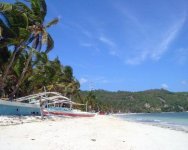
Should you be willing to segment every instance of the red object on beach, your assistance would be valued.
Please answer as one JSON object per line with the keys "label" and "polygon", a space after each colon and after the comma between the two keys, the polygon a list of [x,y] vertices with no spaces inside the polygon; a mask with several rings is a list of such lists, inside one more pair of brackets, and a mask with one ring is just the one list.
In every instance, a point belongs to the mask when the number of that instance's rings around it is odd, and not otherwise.
{"label": "red object on beach", "polygon": [[99,112],[99,115],[105,115],[107,113],[103,112]]}

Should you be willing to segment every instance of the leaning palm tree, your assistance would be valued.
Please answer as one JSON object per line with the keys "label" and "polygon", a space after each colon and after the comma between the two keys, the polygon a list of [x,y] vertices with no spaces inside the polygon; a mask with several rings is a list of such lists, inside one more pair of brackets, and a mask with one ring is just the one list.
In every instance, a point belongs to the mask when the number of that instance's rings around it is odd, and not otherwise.
{"label": "leaning palm tree", "polygon": [[3,86],[3,82],[2,75],[4,71],[5,69],[6,71],[7,63],[11,53],[9,52],[7,47],[3,47],[5,48],[0,48],[0,90],[1,88],[0,93],[0,97],[4,96],[4,92],[5,93],[3,89],[4,89]]}
{"label": "leaning palm tree", "polygon": [[[19,6],[19,9],[26,13],[27,16],[29,21],[29,26],[28,28],[31,34],[29,39],[28,41],[28,45],[26,45],[25,45],[27,50],[29,51],[29,56],[25,64],[25,68],[24,68],[19,80],[18,81],[13,91],[10,96],[11,97],[13,97],[21,84],[28,67],[30,61],[31,61],[34,51],[41,51],[42,47],[43,44],[47,44],[45,52],[48,53],[53,47],[54,43],[52,38],[50,35],[46,30],[50,27],[58,22],[58,19],[56,18],[51,21],[46,25],[44,25],[44,21],[47,11],[45,0],[27,0],[31,3],[30,4],[31,9],[24,4],[19,2],[18,2],[15,4]],[[32,45],[30,48],[29,44],[30,45]]]}
{"label": "leaning palm tree", "polygon": [[13,52],[11,56],[8,64],[2,75],[2,80],[0,88],[0,92],[1,91],[3,90],[5,85],[5,81],[10,69],[12,66],[15,59],[16,55],[19,50],[23,50],[22,45],[24,45],[28,38],[30,33],[29,32],[27,29],[28,27],[28,19],[25,13],[23,11],[21,14],[19,10],[18,10],[16,5],[14,5],[6,3],[0,3],[0,50],[7,48],[8,50],[9,46],[13,46],[14,48]]}

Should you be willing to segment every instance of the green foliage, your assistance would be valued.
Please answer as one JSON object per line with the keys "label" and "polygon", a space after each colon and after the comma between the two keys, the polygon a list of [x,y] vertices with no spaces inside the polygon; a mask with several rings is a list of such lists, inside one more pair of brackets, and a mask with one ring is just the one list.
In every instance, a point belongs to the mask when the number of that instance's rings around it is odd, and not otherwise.
{"label": "green foliage", "polygon": [[10,4],[4,3],[0,3],[0,10],[1,12],[10,11],[12,10],[12,5]]}
{"label": "green foliage", "polygon": [[54,19],[47,24],[46,27],[47,28],[48,28],[53,25],[57,24],[59,20],[60,19],[56,18]]}
{"label": "green foliage", "polygon": [[49,60],[47,53],[51,51],[54,46],[54,42],[52,38],[48,32],[47,34],[47,29],[58,22],[58,18],[54,19],[45,25],[44,20],[47,13],[47,8],[45,0],[28,0],[24,2],[17,1],[13,4],[4,3],[0,2],[0,69],[0,96],[13,98],[14,94],[17,97],[39,92],[43,91],[45,86],[48,91],[55,91],[60,92],[69,97],[75,96],[79,97],[79,91],[80,85],[73,75],[73,69],[69,66],[63,66],[58,58],[53,60]]}
{"label": "green foliage", "polygon": [[[101,111],[112,112],[167,112],[172,111],[176,112],[183,111],[188,111],[188,93],[184,92],[185,93],[172,92],[165,90],[161,89],[159,90],[151,90],[140,92],[123,92],[125,91],[112,92],[101,90],[97,90],[92,92],[96,95],[96,103],[100,104],[99,106]],[[83,97],[87,97],[87,94],[89,94],[89,91],[82,91],[81,94]]]}
{"label": "green foliage", "polygon": [[69,66],[65,66],[63,69],[64,79],[63,77],[64,82],[70,82],[72,79],[73,75],[73,71],[71,67]]}

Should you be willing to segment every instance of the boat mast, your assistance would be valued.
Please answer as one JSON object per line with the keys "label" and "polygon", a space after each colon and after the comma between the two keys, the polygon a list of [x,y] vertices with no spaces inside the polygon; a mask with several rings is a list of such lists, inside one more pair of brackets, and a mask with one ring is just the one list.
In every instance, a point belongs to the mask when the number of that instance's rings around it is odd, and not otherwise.
{"label": "boat mast", "polygon": [[72,109],[72,105],[71,96],[70,94],[70,111]]}

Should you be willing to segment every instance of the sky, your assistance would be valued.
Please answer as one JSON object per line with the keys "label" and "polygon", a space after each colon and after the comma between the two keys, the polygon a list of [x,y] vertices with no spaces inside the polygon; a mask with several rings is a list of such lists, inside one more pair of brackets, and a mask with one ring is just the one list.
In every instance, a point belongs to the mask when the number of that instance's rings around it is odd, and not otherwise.
{"label": "sky", "polygon": [[48,8],[48,12],[45,23],[56,17],[60,19],[59,23],[48,30],[55,42],[55,47],[49,54],[50,59],[54,59],[58,56],[63,65],[68,65],[72,66],[75,76],[80,82],[82,90],[101,89],[112,91],[141,91],[151,89],[158,89],[163,88],[175,92],[184,91],[188,91],[188,4],[188,0],[159,0],[155,1],[147,0],[46,0]]}

